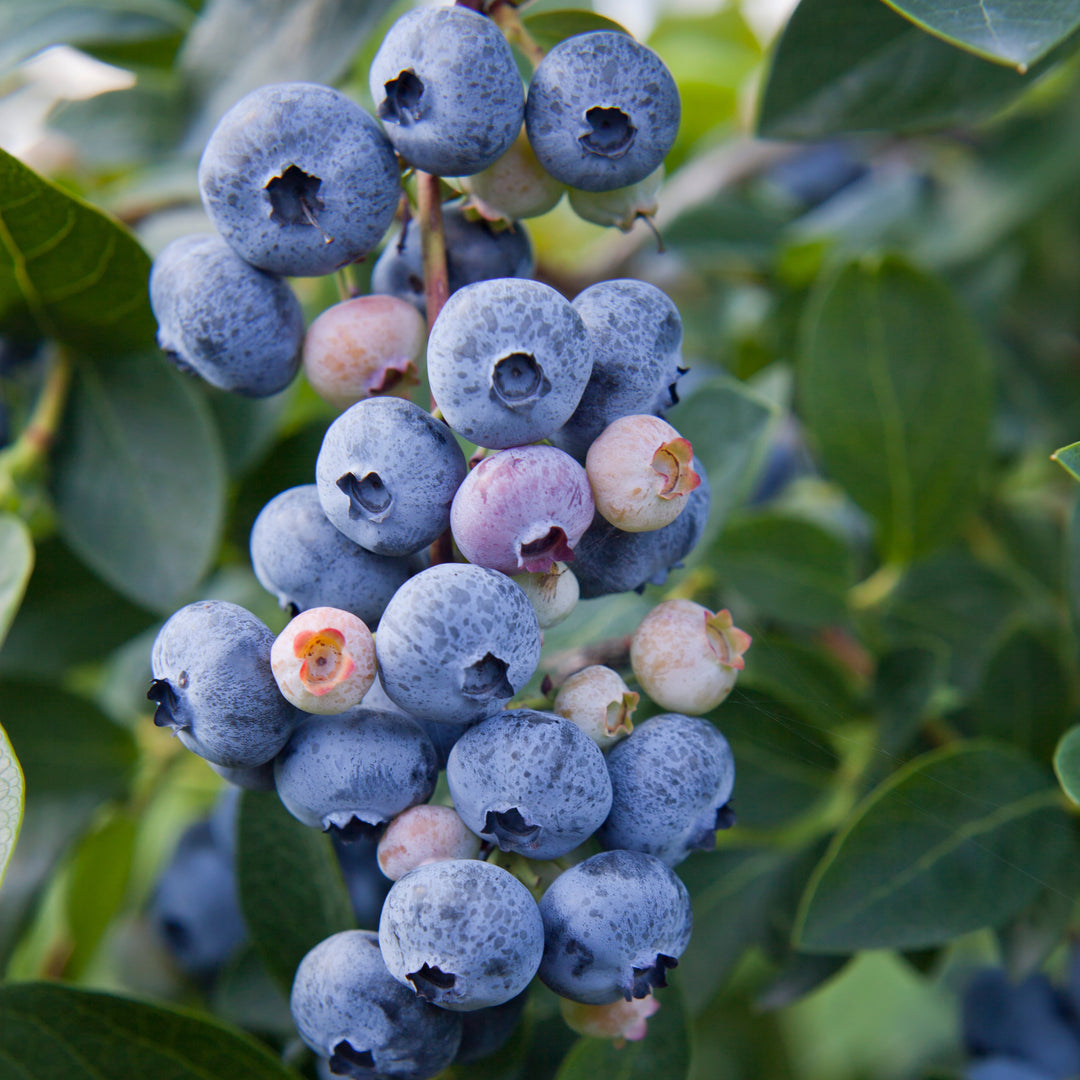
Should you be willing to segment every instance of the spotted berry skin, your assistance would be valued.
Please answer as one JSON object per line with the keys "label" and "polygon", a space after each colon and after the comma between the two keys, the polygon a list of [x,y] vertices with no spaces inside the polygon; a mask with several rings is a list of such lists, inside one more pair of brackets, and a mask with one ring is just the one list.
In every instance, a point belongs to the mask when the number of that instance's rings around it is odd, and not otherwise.
{"label": "spotted berry skin", "polygon": [[440,176],[460,176],[482,171],[508,149],[520,130],[524,109],[524,91],[511,49],[493,20],[460,6],[433,8],[417,8],[404,14],[391,26],[373,60],[370,71],[370,88],[377,114],[397,152],[414,168]]}
{"label": "spotted berry skin", "polygon": [[357,544],[377,554],[395,556],[410,555],[429,545],[448,528],[451,502],[466,473],[465,457],[449,428],[409,401],[387,397],[362,400],[343,412],[327,429],[316,463],[316,480],[321,507],[333,525]]}
{"label": "spotted berry skin", "polygon": [[155,259],[150,276],[150,302],[158,322],[158,344],[180,369],[193,372],[215,387],[249,397],[267,397],[288,387],[299,368],[305,321],[298,301],[287,283],[246,263],[220,237],[208,234],[181,237],[168,244]]}
{"label": "spotted berry skin", "polygon": [[570,456],[551,446],[526,446],[501,451],[483,460],[468,474],[455,495],[451,508],[451,530],[459,548],[468,561],[509,574],[549,572],[556,562],[573,559],[573,549],[591,523],[595,513],[587,472]]}
{"label": "spotted berry skin", "polygon": [[534,609],[521,589],[505,575],[486,568],[465,564],[436,564],[406,582],[390,602],[376,631],[376,652],[383,690],[399,707],[438,722],[460,725],[484,718],[502,710],[511,697],[524,687],[537,665],[540,652],[540,633]]}
{"label": "spotted berry skin", "polygon": [[379,931],[380,948],[391,976],[443,1009],[465,1012],[503,1004],[522,992],[537,972],[544,946],[544,931],[537,905],[524,885],[502,868],[477,860],[450,860],[423,865],[402,876],[391,889],[384,904]]}
{"label": "spotted berry skin", "polygon": [[653,856],[639,852],[619,850],[600,853],[564,871],[547,890],[539,903],[546,943],[538,977],[558,995],[583,1004],[603,1005],[616,1001],[646,997],[654,988],[666,986],[666,971],[675,966],[690,940],[692,914],[688,890],[670,868]]}
{"label": "spotted berry skin", "polygon": [[729,826],[734,820],[728,806],[735,780],[735,762],[728,742],[713,725],[700,718],[668,713],[649,718],[606,754],[613,791],[612,809],[596,836],[605,848],[645,852],[674,867],[695,850],[711,850],[715,845],[715,829]]}
{"label": "spotted berry skin", "polygon": [[674,79],[657,55],[625,34],[609,31],[596,31],[569,37],[550,50],[536,70],[530,84],[525,113],[526,130],[536,156],[547,172],[570,187],[595,192],[625,187],[643,180],[660,165],[678,133],[681,103]]}
{"label": "spotted berry skin", "polygon": [[372,835],[397,814],[429,799],[434,790],[438,772],[434,747],[417,723],[405,717],[359,706],[332,716],[310,716],[296,730],[274,763],[277,792],[289,812],[304,824],[332,831],[345,837]]}
{"label": "spotted berry skin", "polygon": [[575,409],[592,371],[592,354],[583,322],[569,303],[549,285],[524,279],[493,279],[465,287],[450,297],[431,330],[427,358],[431,391],[452,429],[478,445],[498,449],[529,444],[548,437],[568,420]]}
{"label": "spotted berry skin", "polygon": [[436,752],[439,770],[445,769],[449,753],[457,739],[468,728],[468,724],[460,725],[436,721],[419,714],[404,710],[388,697],[382,687],[381,680],[377,677],[361,703],[370,708],[401,714],[410,718],[418,723],[431,740]]}
{"label": "spotted berry skin", "polygon": [[301,715],[280,695],[270,667],[270,652],[275,636],[258,618],[240,606],[224,601],[205,601],[187,605],[172,615],[160,630],[152,647],[151,664],[153,679],[148,697],[157,703],[154,724],[171,728],[182,744],[214,764],[232,768],[251,768],[271,760],[285,744]]}
{"label": "spotted berry skin", "polygon": [[469,829],[500,848],[536,859],[554,859],[566,854],[586,841],[604,821],[610,808],[611,787],[603,755],[595,743],[576,725],[552,714],[526,709],[503,712],[472,727],[455,744],[447,763],[447,779],[455,807]]}
{"label": "spotted berry skin", "polygon": [[296,970],[290,997],[290,1008],[302,1040],[319,1056],[329,1060],[331,1074],[358,1077],[391,1077],[397,1080],[428,1080],[452,1062],[461,1041],[461,1018],[423,1002],[391,977],[381,956],[377,933],[351,929],[331,936],[309,950]]}
{"label": "spotted berry skin", "polygon": [[326,275],[365,255],[377,244],[391,223],[401,195],[399,167],[391,145],[374,119],[337,89],[312,83],[293,82],[267,85],[248,93],[222,117],[207,143],[199,165],[199,185],[204,207],[218,232],[242,259],[268,272],[288,276]]}

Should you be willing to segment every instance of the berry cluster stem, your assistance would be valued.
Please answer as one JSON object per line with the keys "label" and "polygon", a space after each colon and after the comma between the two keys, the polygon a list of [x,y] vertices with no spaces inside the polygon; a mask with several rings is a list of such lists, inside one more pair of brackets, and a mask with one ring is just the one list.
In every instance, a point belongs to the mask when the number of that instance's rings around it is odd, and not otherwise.
{"label": "berry cluster stem", "polygon": [[489,9],[489,15],[500,28],[509,43],[517,47],[525,56],[534,69],[539,66],[545,55],[542,49],[526,28],[514,4],[496,0]]}
{"label": "berry cluster stem", "polygon": [[417,186],[418,217],[421,233],[421,245],[428,326],[430,330],[449,297],[449,288],[446,258],[446,245],[442,218],[440,181],[437,176],[417,171]]}

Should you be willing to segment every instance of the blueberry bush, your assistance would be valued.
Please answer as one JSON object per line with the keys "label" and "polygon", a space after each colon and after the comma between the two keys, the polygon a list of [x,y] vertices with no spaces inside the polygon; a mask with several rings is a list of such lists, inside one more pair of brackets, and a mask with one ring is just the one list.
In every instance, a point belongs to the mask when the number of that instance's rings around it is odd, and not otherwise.
{"label": "blueberry bush", "polygon": [[1080,67],[1080,0],[800,0],[783,8],[756,2],[572,6],[568,0],[89,0],[69,4],[0,0],[0,117],[26,112],[37,54],[60,45],[130,74],[121,87],[52,104],[43,140],[0,159],[0,1080],[443,1077],[447,1080],[865,1080],[1050,1080],[1080,1075]]}

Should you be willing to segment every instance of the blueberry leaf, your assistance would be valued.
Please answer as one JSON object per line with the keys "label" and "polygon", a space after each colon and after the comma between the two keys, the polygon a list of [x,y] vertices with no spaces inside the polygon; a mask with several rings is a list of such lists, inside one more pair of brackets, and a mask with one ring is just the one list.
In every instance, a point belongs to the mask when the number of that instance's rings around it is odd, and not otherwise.
{"label": "blueberry leaf", "polygon": [[1054,768],[1062,788],[1072,801],[1080,805],[1080,724],[1069,729],[1063,736],[1059,742],[1054,755]]}
{"label": "blueberry leaf", "polygon": [[25,788],[22,769],[4,729],[0,725],[0,886],[19,835],[25,800]]}
{"label": "blueberry leaf", "polygon": [[34,546],[28,529],[20,519],[10,514],[0,514],[0,647],[2,645],[24,595],[34,563]]}
{"label": "blueberry leaf", "polygon": [[133,236],[123,226],[90,205],[55,186],[0,149],[0,328],[20,334],[37,333],[89,351],[119,352],[153,345],[156,327],[147,292],[150,259]]}
{"label": "blueberry leaf", "polygon": [[1058,449],[1051,456],[1051,460],[1055,461],[1075,479],[1080,481],[1080,441]]}
{"label": "blueberry leaf", "polygon": [[562,41],[577,34],[600,31],[628,33],[622,26],[613,20],[601,15],[586,11],[568,9],[543,12],[526,17],[524,21],[527,30],[537,44],[546,52]]}

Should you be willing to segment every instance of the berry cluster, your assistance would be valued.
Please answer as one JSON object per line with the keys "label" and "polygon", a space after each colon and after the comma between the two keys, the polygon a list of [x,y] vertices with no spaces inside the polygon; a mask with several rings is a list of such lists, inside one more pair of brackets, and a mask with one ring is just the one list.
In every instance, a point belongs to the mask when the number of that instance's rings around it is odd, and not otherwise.
{"label": "berry cluster", "polygon": [[[678,92],[659,58],[624,34],[602,31],[570,37],[543,58],[525,95],[512,53],[493,18],[464,6],[415,9],[393,24],[370,69],[379,123],[333,89],[304,83],[262,87],[232,107],[210,138],[198,173],[205,206],[220,235],[176,241],[156,261],[151,287],[162,347],[213,384],[254,396],[281,390],[302,362],[313,387],[342,411],[326,431],[311,484],[283,491],[262,509],[250,536],[255,575],[295,616],[278,637],[246,610],[221,601],[189,604],[167,620],[152,648],[154,718],[235,785],[275,790],[292,816],[346,844],[378,842],[378,866],[393,883],[381,908],[378,933],[351,930],[322,941],[299,965],[290,1002],[301,1037],[337,1074],[419,1079],[489,1051],[514,1026],[534,975],[572,1004],[567,1018],[581,1030],[637,1035],[691,936],[690,897],[673,868],[731,823],[732,750],[704,715],[728,696],[751,640],[729,618],[685,599],[660,603],[634,634],[628,662],[640,687],[665,712],[632,727],[638,696],[614,669],[590,666],[566,679],[546,709],[513,706],[539,665],[543,630],[567,616],[577,601],[658,583],[699,541],[709,509],[709,481],[689,442],[660,415],[677,400],[682,331],[678,309],[658,288],[633,280],[600,281],[571,301],[531,276],[531,249],[521,225],[502,230],[448,207],[441,232],[449,299],[436,311],[426,281],[432,237],[409,226],[382,253],[373,276],[389,293],[351,298],[319,315],[305,334],[296,301],[282,277],[327,274],[368,254],[388,229],[402,196],[400,165],[434,176],[459,176],[484,215],[541,213],[564,184],[584,193],[621,193],[655,174],[678,129]],[[404,398],[424,348],[434,413]],[[429,804],[443,768],[453,807]]]}

